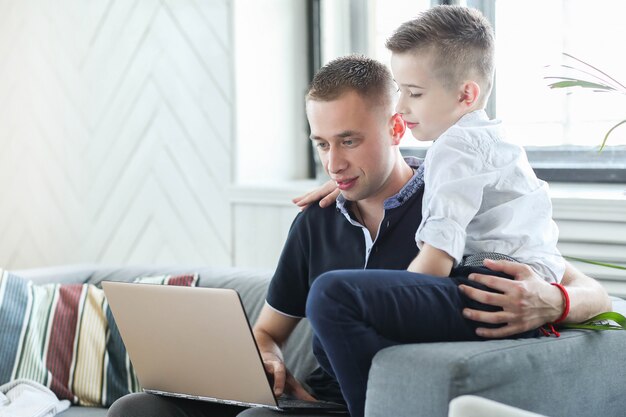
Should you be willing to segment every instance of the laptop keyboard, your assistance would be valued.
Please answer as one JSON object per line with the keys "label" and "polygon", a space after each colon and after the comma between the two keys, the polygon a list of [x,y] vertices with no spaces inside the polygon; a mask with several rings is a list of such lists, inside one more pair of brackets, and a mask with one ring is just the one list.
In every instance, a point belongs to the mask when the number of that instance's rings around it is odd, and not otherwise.
{"label": "laptop keyboard", "polygon": [[319,410],[332,409],[336,410],[347,409],[344,405],[332,402],[320,401],[309,401],[297,399],[283,398],[278,398],[279,408],[290,409],[306,409]]}

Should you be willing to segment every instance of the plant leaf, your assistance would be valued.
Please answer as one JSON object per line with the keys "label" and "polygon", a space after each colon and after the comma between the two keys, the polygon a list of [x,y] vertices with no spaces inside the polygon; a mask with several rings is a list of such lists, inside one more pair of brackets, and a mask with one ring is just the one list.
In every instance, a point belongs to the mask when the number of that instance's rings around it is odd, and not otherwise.
{"label": "plant leaf", "polygon": [[[569,260],[572,260],[595,265],[607,267],[616,269],[625,270],[626,270],[626,267],[618,265],[607,263],[592,260],[564,255],[563,257]],[[625,123],[626,121],[626,120],[625,120],[620,123]]]}
{"label": "plant leaf", "polygon": [[[610,86],[617,91],[626,92],[626,90],[621,84],[602,72],[596,71],[589,71],[569,65],[565,64],[561,64],[560,67],[566,69],[581,73],[599,81],[591,81],[594,82],[599,82],[605,85]],[[581,79],[590,80],[589,78],[581,77],[577,77],[577,79]],[[564,79],[573,79],[571,78],[561,77]],[[544,78],[549,78],[548,76]]]}
{"label": "plant leaf", "polygon": [[601,84],[596,83],[582,80],[572,79],[571,80],[560,78],[563,80],[549,84],[549,87],[553,89],[564,88],[578,87],[597,90],[608,91],[614,91],[616,90],[612,87]]}
{"label": "plant leaf", "polygon": [[606,320],[610,320],[615,322],[623,327],[626,327],[626,317],[619,313],[615,312],[606,312],[597,315],[589,319],[587,322],[592,322]]}
{"label": "plant leaf", "polygon": [[626,330],[621,326],[609,324],[559,324],[559,327],[574,329],[602,330]]}
{"label": "plant leaf", "polygon": [[[617,312],[603,312],[581,323],[567,323],[559,324],[560,327],[576,329],[606,330],[626,330],[626,317]],[[617,324],[610,324],[608,321],[611,321]]]}
{"label": "plant leaf", "polygon": [[563,55],[581,63],[586,66],[592,69],[605,76],[610,80],[614,82],[625,90],[626,90],[626,86],[625,86],[604,72],[595,67],[580,59],[573,56],[573,55],[563,52]]}
{"label": "plant leaf", "polygon": [[600,150],[601,152],[605,146],[606,143],[609,136],[616,128],[625,123],[626,123],[626,119],[625,119],[613,126],[606,134],[601,145]]}

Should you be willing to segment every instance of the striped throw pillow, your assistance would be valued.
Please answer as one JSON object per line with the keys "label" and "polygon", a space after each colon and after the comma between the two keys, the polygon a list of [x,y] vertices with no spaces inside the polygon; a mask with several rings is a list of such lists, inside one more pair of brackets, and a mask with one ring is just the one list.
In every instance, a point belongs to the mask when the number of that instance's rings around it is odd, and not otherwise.
{"label": "striped throw pillow", "polygon": [[[131,392],[138,392],[140,388],[102,289],[90,284],[52,284],[38,285],[0,269],[0,385],[13,380],[23,378],[35,381],[47,386],[61,399],[66,399],[83,406],[109,406],[117,399]],[[181,276],[162,276],[139,278],[136,282],[171,285],[195,286],[198,276],[194,274]]]}

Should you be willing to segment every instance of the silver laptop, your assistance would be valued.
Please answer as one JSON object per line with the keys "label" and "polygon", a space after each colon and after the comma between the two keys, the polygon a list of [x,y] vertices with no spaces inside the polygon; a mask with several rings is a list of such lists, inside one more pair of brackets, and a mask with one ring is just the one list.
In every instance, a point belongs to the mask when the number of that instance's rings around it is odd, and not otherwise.
{"label": "silver laptop", "polygon": [[340,404],[277,398],[265,370],[248,320],[239,295],[236,290],[111,282],[101,282],[107,299],[140,384],[144,391],[156,394],[237,405],[268,408],[285,411],[320,412],[346,412],[346,407]]}

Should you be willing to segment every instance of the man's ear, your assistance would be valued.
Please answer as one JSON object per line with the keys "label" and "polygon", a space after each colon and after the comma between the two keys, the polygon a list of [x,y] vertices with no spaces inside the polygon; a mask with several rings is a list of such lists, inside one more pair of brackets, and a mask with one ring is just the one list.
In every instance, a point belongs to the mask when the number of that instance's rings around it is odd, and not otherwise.
{"label": "man's ear", "polygon": [[397,113],[392,116],[390,121],[392,130],[392,145],[399,145],[400,141],[404,135],[406,130],[406,124],[401,115]]}
{"label": "man's ear", "polygon": [[476,104],[479,100],[481,91],[480,87],[477,82],[471,81],[466,81],[462,86],[459,99],[459,103],[463,104],[463,106],[469,108]]}

